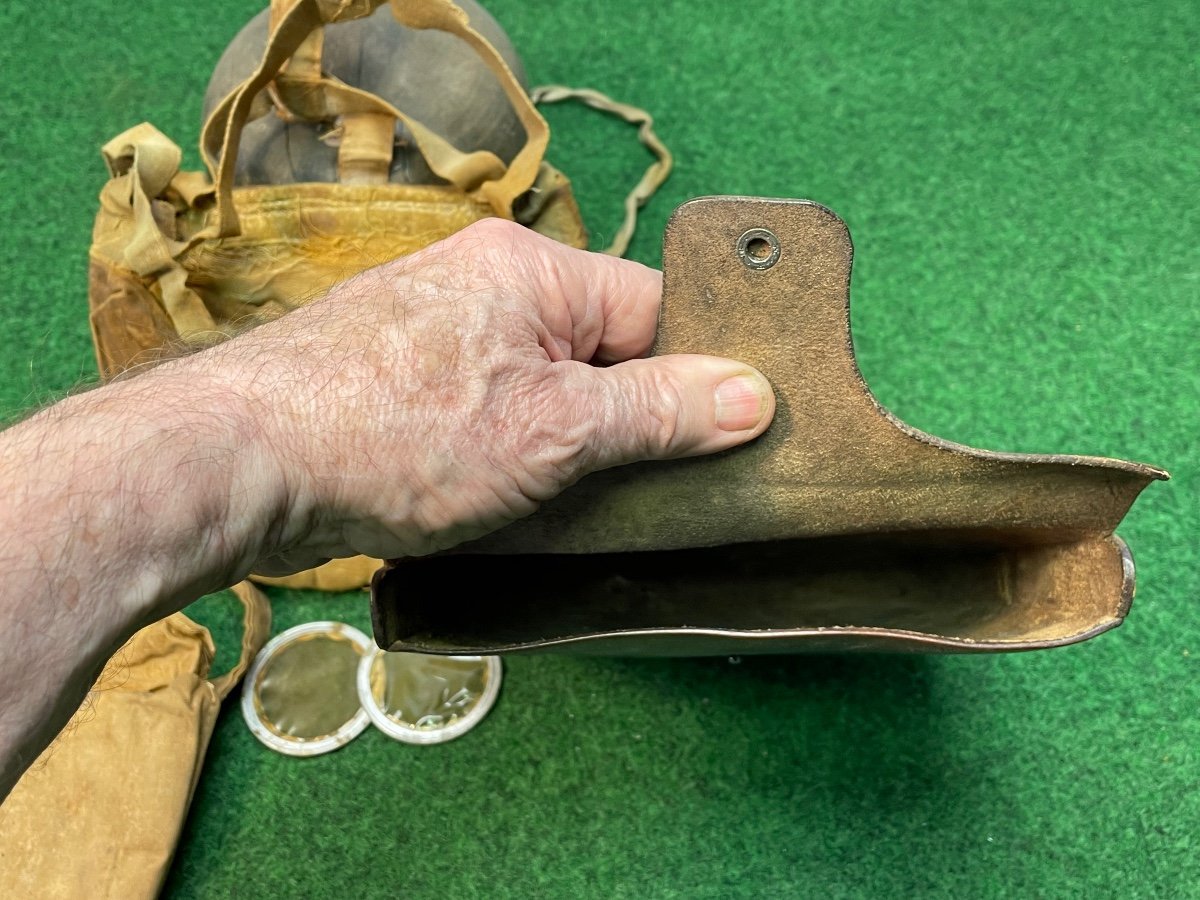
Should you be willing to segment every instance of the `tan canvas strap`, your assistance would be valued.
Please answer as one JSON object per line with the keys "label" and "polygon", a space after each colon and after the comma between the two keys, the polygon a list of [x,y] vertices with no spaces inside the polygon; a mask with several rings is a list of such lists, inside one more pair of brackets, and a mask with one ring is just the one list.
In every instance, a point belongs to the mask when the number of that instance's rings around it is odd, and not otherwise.
{"label": "tan canvas strap", "polygon": [[638,125],[638,139],[656,158],[635,187],[627,195],[624,202],[625,213],[623,222],[609,246],[603,252],[610,255],[621,256],[626,252],[636,227],[638,211],[669,177],[673,164],[672,154],[653,131],[653,118],[642,109],[615,101],[600,92],[590,89],[575,89],[558,85],[545,85],[532,89],[531,96],[535,104],[557,103],[566,100],[577,100],[593,108],[616,116],[629,123]]}
{"label": "tan canvas strap", "polygon": [[271,606],[265,595],[247,580],[230,588],[243,606],[243,632],[238,662],[226,674],[210,680],[219,699],[224,699],[240,681],[269,636],[271,625]]}
{"label": "tan canvas strap", "polygon": [[[468,193],[476,194],[480,185],[488,180],[500,177],[505,171],[503,161],[486,149],[463,154],[441,137],[374,94],[331,79],[323,79],[317,90],[311,85],[281,78],[276,80],[276,88],[290,108],[299,112],[304,118],[316,121],[340,118],[344,123],[360,117],[373,116],[391,123],[398,119],[405,123],[432,170],[452,184]],[[387,131],[389,165],[393,130],[390,124]]]}
{"label": "tan canvas strap", "polygon": [[101,207],[114,211],[118,221],[132,212],[131,231],[115,230],[96,233],[93,252],[136,274],[159,282],[163,307],[177,331],[184,338],[216,330],[214,320],[200,297],[186,285],[186,272],[176,258],[192,244],[174,239],[175,211],[170,204],[157,199],[176,177],[181,159],[181,149],[151,125],[144,123],[122,133],[104,145],[101,151],[112,177],[101,192]]}
{"label": "tan canvas strap", "polygon": [[[389,181],[395,138],[395,119],[388,115],[369,112],[344,115],[338,129],[339,135],[337,172],[339,182],[347,184],[381,184]],[[283,78],[300,83],[310,89],[320,90],[323,79],[321,68],[324,28],[317,28],[305,39],[291,59],[286,62],[277,79],[269,84],[267,89],[277,115],[288,122],[301,121],[304,117],[289,107],[276,81]],[[272,0],[270,8],[270,34],[274,31],[295,0]]]}
{"label": "tan canvas strap", "polygon": [[[324,32],[323,28],[317,28],[306,37],[292,57],[285,63],[281,73],[301,81],[318,82],[321,78],[321,63]],[[269,35],[275,31],[284,15],[293,4],[295,0],[271,0],[269,20]],[[276,87],[273,82],[268,89],[277,114],[286,121],[294,121],[300,118],[290,110],[278,95]]]}
{"label": "tan canvas strap", "polygon": [[471,26],[467,14],[451,0],[391,0],[393,15],[403,24],[416,29],[434,28],[456,35],[475,50],[499,82],[526,132],[526,143],[512,160],[503,176],[480,186],[478,195],[488,202],[498,214],[512,219],[512,203],[534,184],[549,141],[549,127],[496,48]]}
{"label": "tan canvas strap", "polygon": [[[512,202],[533,185],[548,139],[548,128],[498,52],[471,26],[465,14],[449,0],[391,0],[392,11],[401,23],[416,28],[437,28],[456,35],[473,47],[500,82],[526,130],[527,142],[508,167],[489,151],[464,152],[379,97],[322,75],[319,81],[279,74],[282,68],[298,52],[310,35],[325,25],[370,15],[384,0],[296,0],[277,20],[257,70],[218,105],[205,125],[200,148],[214,179],[217,199],[215,223],[204,237],[226,237],[239,233],[237,214],[231,201],[237,148],[244,126],[254,111],[255,98],[272,82],[283,105],[297,115],[317,120],[371,113],[403,121],[433,172],[478,199],[486,201],[497,215],[512,218]],[[363,141],[380,146],[378,125],[365,128]]]}
{"label": "tan canvas strap", "polygon": [[341,138],[338,147],[338,181],[344,184],[386,184],[389,180],[395,142],[395,119],[389,115],[378,113],[362,113],[342,117]]}

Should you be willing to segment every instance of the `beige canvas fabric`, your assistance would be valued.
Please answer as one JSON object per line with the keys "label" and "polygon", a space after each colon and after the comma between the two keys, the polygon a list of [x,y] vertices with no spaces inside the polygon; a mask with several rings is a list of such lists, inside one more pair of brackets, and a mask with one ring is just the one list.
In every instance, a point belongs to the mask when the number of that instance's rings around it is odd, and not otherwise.
{"label": "beige canvas fabric", "polygon": [[197,782],[222,699],[235,687],[270,633],[270,604],[256,588],[245,582],[233,589],[244,607],[244,632],[238,665],[219,678],[208,678],[215,650],[209,632],[180,612],[142,629],[109,661],[88,700],[63,732],[25,774],[0,808],[0,896],[8,898],[85,898],[131,900],[156,896],[165,876]]}

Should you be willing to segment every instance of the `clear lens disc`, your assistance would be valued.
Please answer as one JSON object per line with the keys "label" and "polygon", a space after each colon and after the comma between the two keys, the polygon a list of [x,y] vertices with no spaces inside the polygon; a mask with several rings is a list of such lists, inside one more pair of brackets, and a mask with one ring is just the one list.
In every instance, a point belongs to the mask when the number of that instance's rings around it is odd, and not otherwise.
{"label": "clear lens disc", "polygon": [[270,641],[257,656],[245,680],[242,695],[242,714],[252,733],[265,745],[285,755],[312,756],[329,752],[346,744],[365,729],[371,720],[360,701],[355,679],[362,660],[370,655],[374,645],[361,631],[339,622],[313,622],[287,630]]}
{"label": "clear lens disc", "polygon": [[495,656],[438,656],[408,653],[391,653],[376,648],[361,660],[358,671],[359,700],[373,724],[390,736],[402,742],[418,744],[437,744],[457,738],[472,728],[488,714],[498,695],[502,674],[501,660]]}

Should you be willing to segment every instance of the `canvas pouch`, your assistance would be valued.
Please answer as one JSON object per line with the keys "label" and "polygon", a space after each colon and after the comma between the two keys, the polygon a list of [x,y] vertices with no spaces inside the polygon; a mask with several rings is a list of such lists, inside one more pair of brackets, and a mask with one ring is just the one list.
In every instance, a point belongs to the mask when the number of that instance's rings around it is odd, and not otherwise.
{"label": "canvas pouch", "polygon": [[232,691],[269,635],[271,616],[268,600],[252,584],[242,583],[232,589],[244,608],[244,631],[237,665],[219,677],[209,678],[215,651],[209,631],[180,612],[142,629],[108,662],[87,701],[66,728],[26,772],[0,807],[0,897],[145,899],[156,895],[165,877],[197,783],[222,700]]}

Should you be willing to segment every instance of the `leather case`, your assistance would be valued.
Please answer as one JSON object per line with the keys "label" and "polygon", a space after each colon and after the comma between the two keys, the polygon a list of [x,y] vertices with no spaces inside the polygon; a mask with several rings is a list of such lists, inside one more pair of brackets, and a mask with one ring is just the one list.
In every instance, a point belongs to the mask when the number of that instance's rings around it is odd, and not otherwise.
{"label": "leather case", "polygon": [[764,371],[776,388],[778,412],[768,432],[755,443],[712,457],[642,464],[593,474],[524,520],[463,547],[430,557],[399,560],[377,574],[373,586],[374,627],[379,645],[392,650],[464,654],[543,649],[622,655],[699,655],[812,650],[1003,651],[1051,647],[1085,640],[1120,624],[1133,597],[1134,569],[1128,547],[1112,532],[1143,488],[1166,473],[1152,466],[1095,457],[998,453],[973,449],[919,432],[896,419],[875,401],[856,366],[849,328],[849,284],[853,251],[846,225],[829,210],[808,201],[715,197],[694,200],[677,209],[665,232],[664,301],[656,353],[701,352],[741,359]]}

